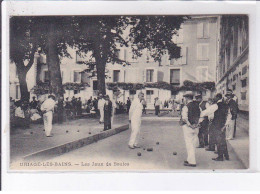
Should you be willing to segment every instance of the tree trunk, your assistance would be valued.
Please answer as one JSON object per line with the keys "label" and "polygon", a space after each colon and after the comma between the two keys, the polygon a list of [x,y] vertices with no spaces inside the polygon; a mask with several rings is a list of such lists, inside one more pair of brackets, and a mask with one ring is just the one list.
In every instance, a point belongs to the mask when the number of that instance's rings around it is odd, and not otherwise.
{"label": "tree trunk", "polygon": [[96,69],[97,67],[97,74],[98,88],[100,94],[101,92],[104,96],[106,93],[105,77],[105,70],[106,62],[105,62],[100,59],[96,59],[97,64]]}
{"label": "tree trunk", "polygon": [[[30,96],[30,92],[28,90],[26,79],[27,72],[26,68],[19,68],[18,71],[18,76],[20,87],[21,99],[22,101],[26,101],[29,102]],[[17,69],[18,67],[20,65],[17,65]],[[24,66],[23,63],[22,66]]]}
{"label": "tree trunk", "polygon": [[63,96],[62,80],[61,78],[60,63],[58,53],[58,49],[57,45],[58,41],[57,42],[58,36],[57,38],[57,33],[55,30],[55,24],[53,23],[51,23],[49,28],[47,44],[47,59],[48,69],[50,77],[50,93],[51,93],[55,94],[57,98]]}
{"label": "tree trunk", "polygon": [[39,85],[41,80],[40,77],[41,72],[41,68],[42,64],[40,62],[40,56],[37,60],[36,69],[37,67],[36,74],[36,84]]}

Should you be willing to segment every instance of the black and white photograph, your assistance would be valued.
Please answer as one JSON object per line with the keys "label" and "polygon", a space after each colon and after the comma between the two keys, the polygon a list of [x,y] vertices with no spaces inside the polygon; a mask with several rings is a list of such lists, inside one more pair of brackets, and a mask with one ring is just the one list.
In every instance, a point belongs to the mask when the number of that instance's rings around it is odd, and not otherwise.
{"label": "black and white photograph", "polygon": [[113,15],[53,16],[10,16],[10,27],[9,41],[10,47],[9,70],[10,125],[10,170],[35,170],[60,171],[64,170],[97,171],[142,171],[201,170],[229,170],[249,168],[249,16],[244,14],[228,14],[216,15]]}

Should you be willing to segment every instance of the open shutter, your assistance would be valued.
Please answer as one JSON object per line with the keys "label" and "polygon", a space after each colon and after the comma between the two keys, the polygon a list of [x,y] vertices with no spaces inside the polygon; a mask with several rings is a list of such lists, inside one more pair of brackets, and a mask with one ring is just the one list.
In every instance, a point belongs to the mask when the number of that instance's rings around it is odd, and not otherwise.
{"label": "open shutter", "polygon": [[197,38],[203,38],[203,23],[201,22],[202,23],[198,23],[197,28]]}
{"label": "open shutter", "polygon": [[154,69],[154,73],[153,78],[154,76],[153,81],[154,82],[158,82],[158,70],[156,69]]}
{"label": "open shutter", "polygon": [[187,53],[188,47],[183,47],[182,50],[182,64],[187,64]]}
{"label": "open shutter", "polygon": [[119,81],[120,82],[125,82],[125,70],[120,70]]}

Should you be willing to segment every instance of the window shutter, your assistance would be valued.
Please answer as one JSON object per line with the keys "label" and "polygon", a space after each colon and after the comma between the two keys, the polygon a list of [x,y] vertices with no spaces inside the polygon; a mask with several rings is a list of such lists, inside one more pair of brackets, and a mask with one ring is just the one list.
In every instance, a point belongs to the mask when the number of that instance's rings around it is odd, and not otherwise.
{"label": "window shutter", "polygon": [[202,23],[198,23],[197,28],[197,38],[202,38],[203,36],[203,23],[201,22]]}
{"label": "window shutter", "polygon": [[156,69],[154,69],[153,74],[153,80],[151,81],[155,82],[158,82],[158,70]]}
{"label": "window shutter", "polygon": [[204,38],[208,38],[209,36],[209,23],[207,22],[206,21],[203,25],[203,36]]}
{"label": "window shutter", "polygon": [[125,82],[125,70],[120,70],[119,81],[120,82]]}
{"label": "window shutter", "polygon": [[143,82],[146,82],[146,68],[143,72]]}
{"label": "window shutter", "polygon": [[183,49],[182,47],[182,64],[187,64],[187,53],[188,47],[184,47]]}
{"label": "window shutter", "polygon": [[178,33],[177,43],[183,43],[183,29],[179,29],[179,33],[178,31],[179,35]]}

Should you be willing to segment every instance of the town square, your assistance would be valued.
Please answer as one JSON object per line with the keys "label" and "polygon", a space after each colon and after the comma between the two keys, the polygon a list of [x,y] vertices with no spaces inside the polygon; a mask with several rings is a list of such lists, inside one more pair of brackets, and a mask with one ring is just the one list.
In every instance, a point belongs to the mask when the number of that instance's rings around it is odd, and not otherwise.
{"label": "town square", "polygon": [[88,171],[97,170],[118,171],[208,170],[213,171],[218,170],[249,169],[249,20],[247,15],[177,15],[137,16],[11,16],[10,21],[10,53],[9,76],[10,112],[10,169],[17,170],[79,170]]}

